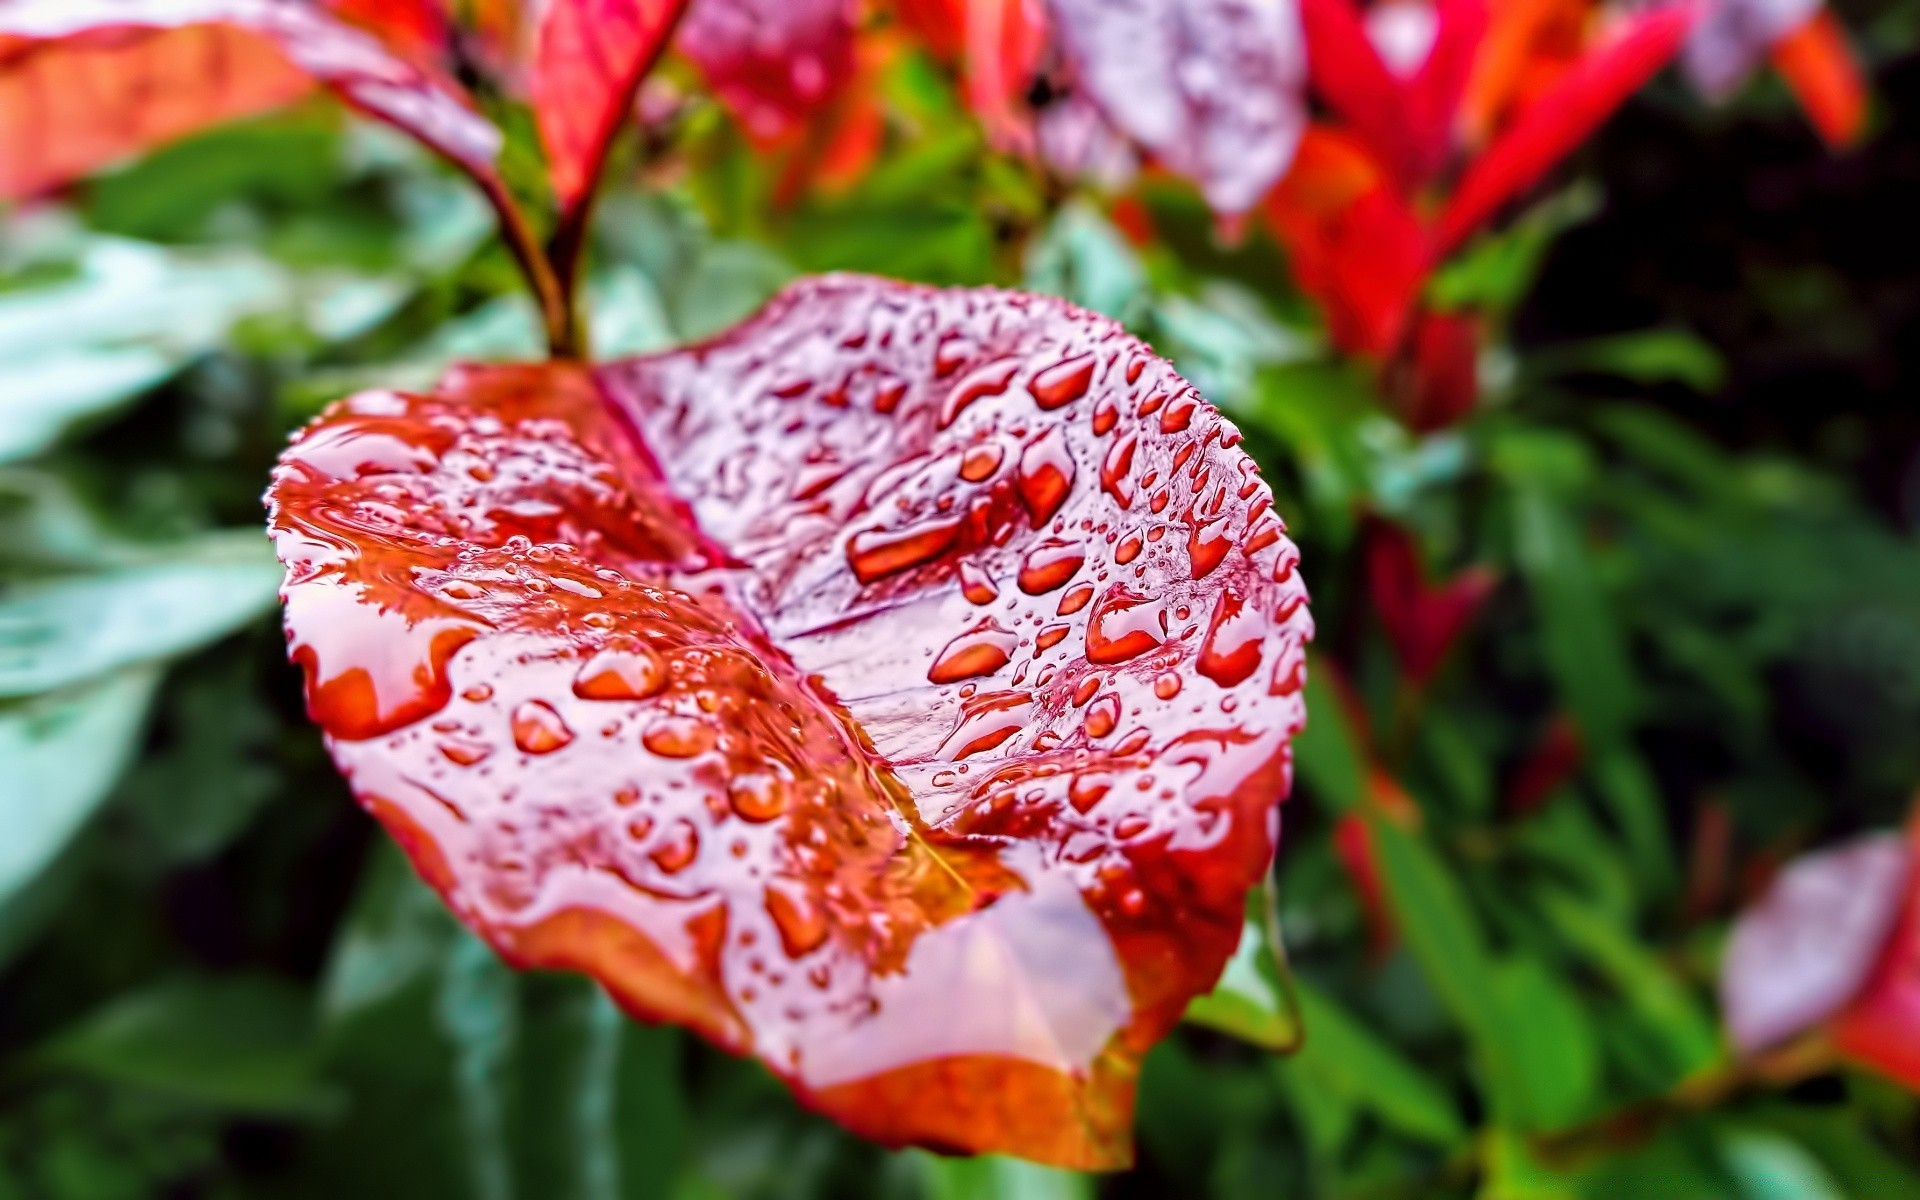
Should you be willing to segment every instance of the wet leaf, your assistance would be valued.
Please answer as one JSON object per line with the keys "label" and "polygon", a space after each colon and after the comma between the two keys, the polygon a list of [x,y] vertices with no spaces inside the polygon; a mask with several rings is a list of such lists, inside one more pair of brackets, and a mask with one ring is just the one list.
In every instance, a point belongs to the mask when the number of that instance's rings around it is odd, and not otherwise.
{"label": "wet leaf", "polygon": [[1735,923],[1721,967],[1720,998],[1729,1034],[1736,1047],[1749,1053],[1763,1050],[1827,1019],[1850,1001],[1874,969],[1899,916],[1912,867],[1906,845],[1898,834],[1879,834],[1805,856],[1786,868],[1764,896]]}
{"label": "wet leaf", "polygon": [[1294,553],[1234,429],[1117,325],[1052,300],[837,277],[798,284],[748,323],[702,347],[608,366],[468,369],[431,396],[365,395],[335,409],[287,452],[272,489],[295,659],[307,667],[309,704],[357,792],[459,914],[513,964],[587,971],[637,1015],[678,1022],[771,1066],[811,1104],[877,1141],[1009,1152],[1068,1166],[1124,1162],[1138,1058],[1217,977],[1239,938],[1246,892],[1267,867],[1311,632]]}
{"label": "wet leaf", "polygon": [[1295,6],[1266,0],[1050,0],[1058,36],[1083,85],[1114,123],[1169,169],[1196,181],[1217,211],[1236,214],[1252,208],[1285,173],[1306,125],[1306,51]]}
{"label": "wet leaf", "polygon": [[9,0],[0,9],[0,195],[16,198],[51,188],[116,160],[206,126],[284,104],[318,81],[367,114],[395,125],[479,177],[491,177],[501,135],[450,81],[389,51],[378,38],[297,0]]}

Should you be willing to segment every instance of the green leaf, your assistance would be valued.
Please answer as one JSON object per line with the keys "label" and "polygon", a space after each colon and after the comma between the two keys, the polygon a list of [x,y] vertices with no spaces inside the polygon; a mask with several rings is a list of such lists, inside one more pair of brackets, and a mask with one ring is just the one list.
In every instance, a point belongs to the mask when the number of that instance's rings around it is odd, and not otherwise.
{"label": "green leaf", "polygon": [[946,1158],[911,1150],[909,1157],[920,1164],[925,1176],[927,1200],[1091,1200],[1094,1190],[1090,1177],[1005,1157]]}
{"label": "green leaf", "polygon": [[1496,1129],[1489,1132],[1485,1150],[1486,1172],[1475,1200],[1574,1200],[1581,1195],[1577,1180],[1568,1174],[1545,1165],[1535,1157],[1523,1136],[1510,1130]]}
{"label": "green leaf", "polygon": [[324,1115],[334,1109],[338,1100],[321,1085],[309,1003],[303,991],[285,982],[260,975],[176,979],[123,995],[55,1037],[36,1051],[32,1060],[41,1067],[81,1075],[113,1085],[135,1088],[185,1102],[259,1116],[298,1117]]}
{"label": "green leaf", "polygon": [[1126,239],[1093,206],[1078,200],[1069,202],[1027,249],[1026,285],[1030,290],[1055,295],[1128,324],[1139,319],[1150,296],[1146,271]]}
{"label": "green leaf", "polygon": [[1563,890],[1550,888],[1538,891],[1533,898],[1540,912],[1550,921],[1581,960],[1603,975],[1664,1043],[1676,1079],[1703,1069],[1721,1056],[1721,1042],[1716,1025],[1692,992],[1641,944],[1639,936]]}
{"label": "green leaf", "polygon": [[21,932],[4,928],[11,901],[46,871],[104,801],[137,746],[158,680],[151,670],[129,670],[87,686],[0,705],[0,766],[4,766],[7,788],[5,802],[0,804],[0,942],[15,941]]}
{"label": "green leaf", "polygon": [[1326,993],[1296,977],[1295,983],[1307,1036],[1295,1059],[1280,1063],[1277,1069],[1285,1076],[1301,1070],[1320,1086],[1307,1091],[1317,1101],[1322,1093],[1330,1090],[1347,1102],[1371,1112],[1392,1127],[1409,1136],[1447,1148],[1465,1140],[1466,1129],[1453,1102],[1434,1081]]}
{"label": "green leaf", "polygon": [[1265,945],[1265,935],[1259,922],[1249,919],[1235,952],[1214,989],[1190,1002],[1183,1019],[1269,1050],[1284,1051],[1293,1048],[1299,1032],[1282,1008]]}
{"label": "green leaf", "polygon": [[108,410],[162,381],[190,357],[216,344],[240,317],[286,304],[288,281],[283,271],[248,253],[190,254],[123,239],[76,236],[52,223],[20,231],[24,241],[46,255],[71,248],[75,273],[50,283],[0,292],[0,359],[8,363],[7,379],[0,383],[0,463],[24,459],[45,450],[73,423]]}
{"label": "green leaf", "polygon": [[1369,822],[1396,920],[1433,990],[1469,1038],[1484,1074],[1493,1112],[1508,1121],[1527,1112],[1525,1074],[1512,1041],[1509,1015],[1497,992],[1495,961],[1464,891],[1438,855],[1423,840],[1389,820],[1373,818]]}
{"label": "green leaf", "polygon": [[1516,561],[1537,605],[1547,666],[1589,744],[1609,748],[1627,735],[1638,705],[1626,647],[1615,623],[1615,614],[1593,571],[1583,540],[1568,513],[1545,490],[1523,486],[1512,493]]}
{"label": "green leaf", "polygon": [[1675,382],[1705,394],[1717,393],[1725,383],[1726,367],[1718,351],[1695,334],[1676,329],[1651,329],[1556,346],[1536,356],[1530,365],[1534,374],[1596,373],[1613,375],[1643,385]]}
{"label": "green leaf", "polygon": [[1346,721],[1345,708],[1325,673],[1314,669],[1310,658],[1305,695],[1309,715],[1305,729],[1295,738],[1292,748],[1296,767],[1311,793],[1334,814],[1356,811],[1363,803],[1367,793],[1367,771],[1357,739]]}
{"label": "green leaf", "polygon": [[137,664],[175,656],[217,640],[273,606],[281,575],[266,539],[254,534],[214,535],[163,553],[156,549],[149,565],[25,584],[0,592],[0,697],[16,697],[50,690]]}
{"label": "green leaf", "polygon": [[1516,958],[1499,963],[1494,976],[1495,989],[1506,1014],[1505,1024],[1524,1093],[1526,1128],[1543,1131],[1568,1126],[1588,1113],[1600,1081],[1600,1050],[1593,1028],[1576,995],[1538,959]]}
{"label": "green leaf", "polygon": [[1804,1148],[1777,1134],[1749,1132],[1728,1137],[1723,1144],[1722,1155],[1744,1200],[1848,1200],[1848,1195],[1820,1162]]}

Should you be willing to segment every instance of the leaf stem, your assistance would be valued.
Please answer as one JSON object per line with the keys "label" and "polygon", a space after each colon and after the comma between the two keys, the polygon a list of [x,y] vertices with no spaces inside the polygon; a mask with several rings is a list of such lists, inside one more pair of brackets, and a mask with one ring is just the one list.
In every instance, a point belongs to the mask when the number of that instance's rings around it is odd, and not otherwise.
{"label": "leaf stem", "polygon": [[585,349],[572,296],[562,285],[552,263],[518,205],[498,179],[481,179],[482,190],[496,214],[503,240],[534,295],[541,313],[550,354],[557,359],[576,359],[582,357]]}

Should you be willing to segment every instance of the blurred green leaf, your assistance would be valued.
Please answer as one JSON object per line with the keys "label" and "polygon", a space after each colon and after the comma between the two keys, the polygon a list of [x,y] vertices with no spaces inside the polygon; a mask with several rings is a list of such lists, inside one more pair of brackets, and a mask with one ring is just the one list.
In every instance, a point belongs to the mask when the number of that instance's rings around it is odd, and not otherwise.
{"label": "blurred green leaf", "polygon": [[1095,1193],[1090,1177],[1004,1157],[947,1158],[914,1151],[910,1156],[923,1167],[927,1183],[926,1200],[1090,1200]]}
{"label": "blurred green leaf", "polygon": [[1625,646],[1616,625],[1615,616],[1595,576],[1579,531],[1567,511],[1542,489],[1520,487],[1513,492],[1515,558],[1539,611],[1543,653],[1556,685],[1575,714],[1585,741],[1606,748],[1626,736],[1639,704]]}
{"label": "blurred green leaf", "polygon": [[1467,1133],[1456,1107],[1444,1090],[1363,1023],[1344,1010],[1332,996],[1302,980],[1295,980],[1307,1037],[1295,1059],[1277,1065],[1283,1075],[1303,1074],[1311,1082],[1301,1090],[1311,1103],[1324,1102],[1330,1092],[1343,1101],[1372,1112],[1389,1125],[1407,1135],[1447,1148],[1463,1142]]}
{"label": "blurred green leaf", "polygon": [[1124,238],[1096,209],[1082,201],[1065,204],[1049,225],[1027,247],[1024,283],[1032,290],[1061,297],[1128,325],[1140,319],[1149,298],[1145,269]]}
{"label": "blurred green leaf", "polygon": [[1786,1138],[1773,1134],[1745,1133],[1726,1138],[1723,1154],[1744,1200],[1847,1200],[1846,1194],[1826,1169],[1807,1151]]}
{"label": "blurred green leaf", "polygon": [[1697,335],[1678,329],[1652,329],[1556,346],[1533,357],[1528,367],[1536,375],[1591,373],[1612,375],[1642,385],[1675,382],[1705,394],[1717,393],[1725,383],[1726,367],[1719,353]]}
{"label": "blurred green leaf", "polygon": [[1585,1115],[1594,1101],[1600,1078],[1599,1048],[1591,1024],[1575,993],[1540,960],[1528,958],[1510,958],[1498,964],[1493,979],[1525,1098],[1525,1128],[1545,1131],[1568,1125]]}
{"label": "blurred green leaf", "polygon": [[259,976],[232,975],[172,980],[127,993],[63,1031],[34,1052],[33,1061],[42,1068],[78,1074],[113,1085],[142,1089],[187,1102],[262,1116],[307,1117],[324,1115],[336,1108],[339,1099],[320,1084],[309,999],[303,991],[282,980]]}
{"label": "blurred green leaf", "polygon": [[17,896],[40,876],[86,823],[109,793],[137,746],[158,680],[152,669],[132,669],[93,684],[0,704],[0,764],[4,764],[7,790],[0,806],[0,945],[17,941],[22,931],[7,928],[8,908]]}
{"label": "blurred green leaf", "polygon": [[0,698],[51,690],[139,663],[176,656],[219,638],[273,606],[281,574],[265,538],[254,534],[214,535],[162,552],[155,547],[151,565],[14,585],[0,592]]}

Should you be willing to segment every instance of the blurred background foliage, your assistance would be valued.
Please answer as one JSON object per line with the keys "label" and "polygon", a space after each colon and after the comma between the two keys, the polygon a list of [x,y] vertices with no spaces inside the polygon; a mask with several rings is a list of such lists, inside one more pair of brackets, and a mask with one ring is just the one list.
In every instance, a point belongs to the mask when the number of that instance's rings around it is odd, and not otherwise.
{"label": "blurred background foliage", "polygon": [[[1271,241],[1223,239],[1191,190],[1151,179],[1136,192],[1160,236],[1131,242],[1100,197],[1068,195],[987,148],[937,68],[908,57],[884,83],[894,120],[880,164],[850,189],[801,193],[707,102],[691,101],[607,200],[594,255],[595,345],[604,356],[655,349],[723,329],[797,273],[831,268],[1050,291],[1126,320],[1242,424],[1302,548],[1320,628],[1312,710],[1277,870],[1279,911],[1308,1040],[1285,1056],[1193,1023],[1153,1054],[1142,1080],[1137,1170],[1097,1181],[1001,1160],[961,1162],[873,1149],[802,1112],[770,1077],[676,1032],[633,1025],[579,979],[513,975],[453,923],[351,800],[306,721],[278,628],[258,495],[287,432],[354,388],[426,386],[455,358],[538,356],[541,331],[476,197],[402,141],[317,105],[190,139],[8,221],[0,239],[0,1011],[0,1199],[388,1195],[575,1200],[747,1198],[1424,1197],[1789,1200],[1920,1197],[1920,1104],[1871,1075],[1827,1069],[1788,1086],[1688,1091],[1727,1063],[1710,988],[1728,916],[1791,853],[1845,833],[1898,822],[1920,775],[1920,421],[1912,402],[1920,366],[1920,7],[1888,0],[1845,12],[1875,68],[1877,128],[1857,151],[1827,153],[1771,81],[1712,111],[1667,79],[1631,103],[1530,211],[1450,266],[1431,294],[1493,314],[1484,405],[1469,422],[1420,438],[1392,418],[1365,372],[1330,356]],[[1428,679],[1408,674],[1369,583],[1389,521],[1430,579],[1466,578],[1486,600]],[[1261,1039],[1279,1021],[1268,962],[1232,977],[1204,1021]]]}

